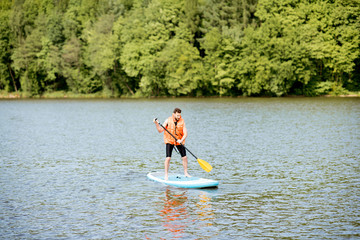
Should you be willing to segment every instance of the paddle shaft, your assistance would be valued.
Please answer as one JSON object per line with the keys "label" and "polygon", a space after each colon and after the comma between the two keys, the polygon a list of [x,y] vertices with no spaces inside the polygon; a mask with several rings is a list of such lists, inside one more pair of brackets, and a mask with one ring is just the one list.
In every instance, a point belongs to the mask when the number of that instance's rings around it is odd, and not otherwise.
{"label": "paddle shaft", "polygon": [[[166,131],[177,141],[178,139],[167,130],[157,119],[156,117],[155,122],[156,120],[158,124]],[[193,156],[197,159],[198,159],[192,152],[181,143],[179,143],[183,146],[184,146],[185,149]]]}

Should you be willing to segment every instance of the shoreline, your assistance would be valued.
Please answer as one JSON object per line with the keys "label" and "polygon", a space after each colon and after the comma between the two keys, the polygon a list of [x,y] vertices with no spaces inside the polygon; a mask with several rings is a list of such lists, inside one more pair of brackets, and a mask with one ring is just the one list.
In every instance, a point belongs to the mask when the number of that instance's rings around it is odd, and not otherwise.
{"label": "shoreline", "polygon": [[318,97],[335,98],[356,98],[360,97],[360,92],[356,93],[353,93],[345,95],[328,95],[330,94],[317,96],[293,95],[287,95],[279,97],[265,96],[232,96],[203,96],[199,97],[185,96],[175,97],[177,96],[152,96],[148,97],[142,96],[143,97],[135,96],[121,96],[117,97],[101,94],[103,93],[85,94],[77,94],[69,92],[60,92],[46,93],[40,96],[39,95],[35,96],[29,96],[26,94],[17,92],[19,93],[14,92],[8,93],[4,92],[0,92],[0,99],[150,99],[183,98],[200,98],[198,99],[205,98],[314,98]]}

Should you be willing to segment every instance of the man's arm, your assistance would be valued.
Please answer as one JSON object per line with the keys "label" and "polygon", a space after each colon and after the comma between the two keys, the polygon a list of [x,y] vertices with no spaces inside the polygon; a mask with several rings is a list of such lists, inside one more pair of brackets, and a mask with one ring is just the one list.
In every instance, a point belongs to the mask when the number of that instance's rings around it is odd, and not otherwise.
{"label": "man's arm", "polygon": [[177,141],[180,143],[181,143],[186,139],[187,135],[187,129],[185,124],[184,122],[183,133],[184,133],[183,137],[179,140]]}
{"label": "man's arm", "polygon": [[[153,121],[154,122],[159,133],[163,132],[164,130],[156,120],[155,118]],[[166,119],[163,125],[165,128],[167,125],[167,119]]]}

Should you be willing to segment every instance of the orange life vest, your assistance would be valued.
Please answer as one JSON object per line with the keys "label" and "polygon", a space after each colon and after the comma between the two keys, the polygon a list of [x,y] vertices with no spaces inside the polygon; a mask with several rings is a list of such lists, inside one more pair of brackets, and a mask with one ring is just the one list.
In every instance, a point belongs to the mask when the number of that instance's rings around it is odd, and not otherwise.
{"label": "orange life vest", "polygon": [[[172,116],[167,119],[167,126],[165,126],[169,132],[179,140],[182,138],[184,134],[183,130],[185,123],[183,119],[184,118],[180,118],[175,125],[176,120],[175,120]],[[176,142],[174,138],[166,131],[164,131],[164,140],[165,144],[170,143],[168,144],[176,145],[180,145],[180,144]],[[185,141],[183,141],[182,144],[185,144]]]}

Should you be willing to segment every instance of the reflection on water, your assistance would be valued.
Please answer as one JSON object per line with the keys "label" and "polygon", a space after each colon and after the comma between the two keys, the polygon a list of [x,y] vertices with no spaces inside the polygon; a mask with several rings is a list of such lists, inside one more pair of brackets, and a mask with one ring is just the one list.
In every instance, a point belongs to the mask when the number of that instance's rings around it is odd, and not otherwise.
{"label": "reflection on water", "polygon": [[214,214],[212,207],[211,203],[210,205],[211,198],[204,193],[201,193],[199,196],[199,202],[195,205],[198,207],[199,211],[198,210],[199,219],[203,221],[204,221],[204,226],[213,226]]}
{"label": "reflection on water", "polygon": [[188,220],[189,220],[187,206],[187,201],[188,199],[186,195],[186,191],[178,193],[172,192],[168,187],[165,191],[165,196],[163,199],[164,208],[160,212],[160,214],[164,219],[163,227],[167,229],[172,233],[174,237],[182,237],[183,234],[189,223]]}
{"label": "reflection on water", "polygon": [[[173,238],[181,238],[186,237],[186,235],[189,231],[189,227],[198,224],[199,228],[209,226],[211,226],[214,219],[214,214],[211,203],[211,198],[206,192],[199,190],[175,189],[171,187],[167,187],[165,191],[165,197],[160,198],[164,207],[160,211],[160,215],[163,219],[163,223],[162,226],[170,232]],[[189,191],[192,191],[193,196],[189,198]]]}

